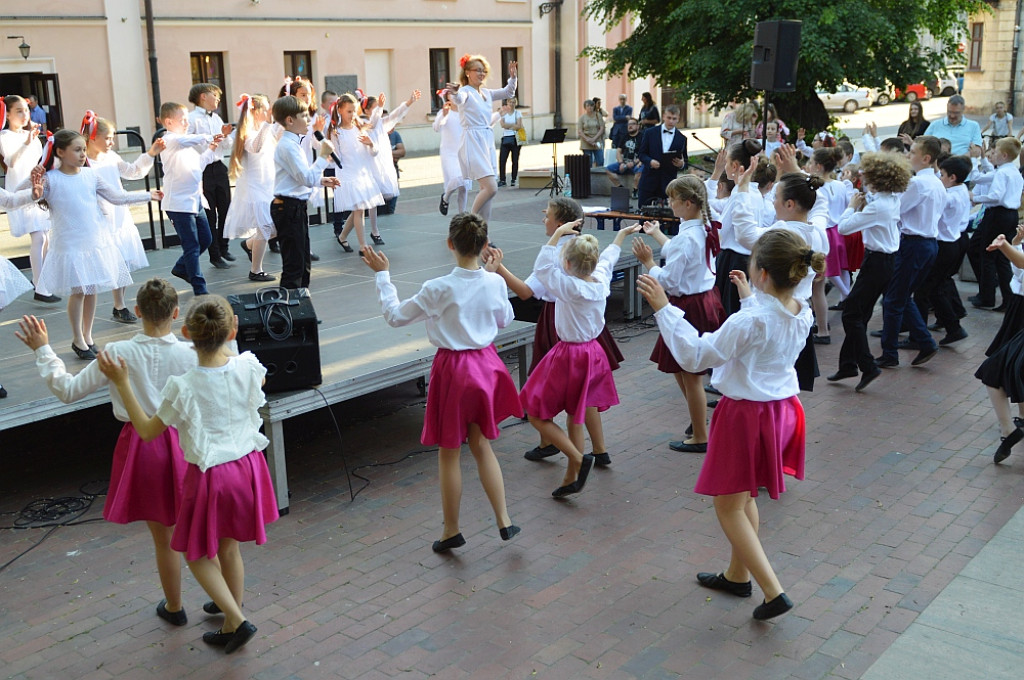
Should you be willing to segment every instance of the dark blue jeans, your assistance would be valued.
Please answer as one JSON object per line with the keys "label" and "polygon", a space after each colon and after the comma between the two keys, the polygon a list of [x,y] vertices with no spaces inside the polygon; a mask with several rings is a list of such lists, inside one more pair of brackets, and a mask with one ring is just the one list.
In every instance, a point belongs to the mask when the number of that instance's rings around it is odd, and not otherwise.
{"label": "dark blue jeans", "polygon": [[211,231],[205,212],[195,213],[167,212],[176,232],[180,239],[183,253],[171,270],[176,275],[184,274],[183,278],[190,282],[196,295],[202,295],[207,294],[206,282],[200,268],[199,257],[210,246],[212,239]]}
{"label": "dark blue jeans", "polygon": [[898,359],[897,345],[899,333],[906,313],[911,340],[917,343],[921,349],[934,348],[936,344],[912,298],[914,292],[929,273],[939,251],[936,239],[917,236],[902,236],[895,260],[893,274],[883,298],[882,357]]}

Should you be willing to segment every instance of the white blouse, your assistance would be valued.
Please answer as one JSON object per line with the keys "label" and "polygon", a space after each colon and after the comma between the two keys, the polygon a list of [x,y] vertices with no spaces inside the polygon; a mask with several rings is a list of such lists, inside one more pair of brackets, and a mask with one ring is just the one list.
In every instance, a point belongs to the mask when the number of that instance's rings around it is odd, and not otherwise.
{"label": "white blouse", "polygon": [[939,219],[938,226],[938,240],[944,242],[958,241],[962,233],[967,227],[970,221],[971,205],[971,198],[967,188],[963,183],[946,189],[946,203]]}
{"label": "white blouse", "polygon": [[669,304],[655,314],[662,337],[676,360],[685,371],[696,373],[713,367],[712,384],[724,395],[732,399],[744,399],[756,401],[772,401],[784,399],[798,394],[799,387],[794,364],[807,339],[812,321],[811,309],[803,302],[797,314],[790,313],[775,297],[756,292],[751,296],[741,299],[741,309],[729,317],[717,331],[701,335],[685,320],[683,311]]}
{"label": "white blouse", "polygon": [[678,234],[669,240],[661,249],[661,255],[665,260],[665,266],[654,266],[649,272],[669,294],[674,296],[699,294],[709,290],[715,286],[715,276],[708,267],[705,249],[706,235],[703,219],[683,221],[679,226]]}
{"label": "white blouse", "polygon": [[887,192],[876,193],[866,193],[866,203],[859,212],[847,207],[838,224],[839,233],[845,235],[861,232],[864,245],[867,250],[890,254],[898,250],[899,242],[900,196]]}
{"label": "white blouse", "polygon": [[155,414],[165,425],[176,427],[186,461],[195,464],[204,472],[211,467],[243,458],[252,451],[265,449],[270,442],[259,430],[263,422],[257,410],[267,401],[261,387],[267,371],[251,352],[246,352],[238,356],[230,357],[224,366],[212,368],[198,366],[183,375],[170,377],[161,394],[162,401]]}
{"label": "white blouse", "polygon": [[738,208],[749,211],[756,217],[754,224],[760,224],[763,210],[763,198],[755,185],[744,192],[735,187],[721,212],[720,219],[722,226],[719,236],[721,247],[746,255],[750,254],[750,247],[745,245],[737,233],[734,224],[734,213]]}
{"label": "white blouse", "polygon": [[499,329],[506,327],[514,320],[514,314],[505,282],[498,274],[481,269],[471,270],[455,267],[450,274],[425,282],[418,293],[411,298],[400,302],[388,271],[377,272],[375,279],[385,321],[391,326],[398,327],[425,320],[428,340],[436,347],[454,350],[474,350],[484,348],[492,344]]}
{"label": "white blouse", "polygon": [[160,154],[163,171],[163,184],[164,198],[161,204],[161,209],[168,212],[198,213],[205,205],[201,186],[203,169],[211,163],[221,159],[218,153],[207,148],[213,139],[207,135],[187,135],[168,133],[163,136],[166,146]]}
{"label": "white blouse", "polygon": [[[139,403],[145,413],[153,415],[161,404],[161,392],[171,376],[183,375],[197,365],[197,356],[190,343],[181,342],[172,334],[154,338],[140,333],[129,339],[108,344],[105,349],[114,359],[123,358],[129,367],[129,381]],[[67,374],[65,365],[48,344],[35,350],[37,369],[52,393],[63,403],[75,402],[103,387],[109,387],[111,401],[115,418],[123,423],[131,421],[118,391],[100,371],[98,362],[92,361],[76,375]]]}
{"label": "white blouse", "polygon": [[605,326],[604,316],[607,298],[610,293],[611,268],[618,260],[621,250],[619,246],[612,244],[605,248],[600,255],[599,260],[591,277],[595,281],[588,281],[563,272],[561,265],[561,247],[548,245],[543,246],[535,262],[534,273],[545,288],[555,299],[555,326],[557,334],[562,341],[573,343],[583,343],[596,339]]}

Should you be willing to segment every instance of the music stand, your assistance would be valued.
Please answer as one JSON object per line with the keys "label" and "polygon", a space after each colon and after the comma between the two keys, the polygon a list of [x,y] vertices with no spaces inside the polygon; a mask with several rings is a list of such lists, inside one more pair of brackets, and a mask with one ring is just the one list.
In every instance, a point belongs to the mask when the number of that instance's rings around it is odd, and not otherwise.
{"label": "music stand", "polygon": [[542,144],[552,144],[552,151],[553,167],[550,181],[543,187],[534,194],[538,195],[546,189],[549,189],[549,196],[554,196],[561,193],[563,188],[563,182],[558,172],[557,159],[557,145],[565,141],[567,130],[566,128],[552,128],[545,131],[541,141]]}

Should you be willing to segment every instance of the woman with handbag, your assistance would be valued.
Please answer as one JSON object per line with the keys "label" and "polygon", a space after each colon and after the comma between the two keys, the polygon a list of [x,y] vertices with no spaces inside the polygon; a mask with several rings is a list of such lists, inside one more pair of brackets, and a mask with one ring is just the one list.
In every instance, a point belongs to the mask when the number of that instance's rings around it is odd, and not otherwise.
{"label": "woman with handbag", "polygon": [[503,130],[500,152],[499,167],[499,187],[506,186],[506,162],[510,154],[512,159],[511,179],[510,186],[515,186],[518,174],[518,167],[520,151],[520,145],[525,144],[525,132],[521,113],[516,110],[517,99],[513,97],[502,101],[500,124]]}

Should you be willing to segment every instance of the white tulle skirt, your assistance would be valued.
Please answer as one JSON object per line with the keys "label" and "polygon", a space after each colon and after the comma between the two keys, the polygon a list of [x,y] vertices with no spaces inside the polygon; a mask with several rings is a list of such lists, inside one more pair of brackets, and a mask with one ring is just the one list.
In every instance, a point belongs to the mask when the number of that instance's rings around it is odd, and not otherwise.
{"label": "white tulle skirt", "polygon": [[4,308],[20,295],[32,291],[33,287],[29,280],[9,260],[0,256],[0,309]]}

